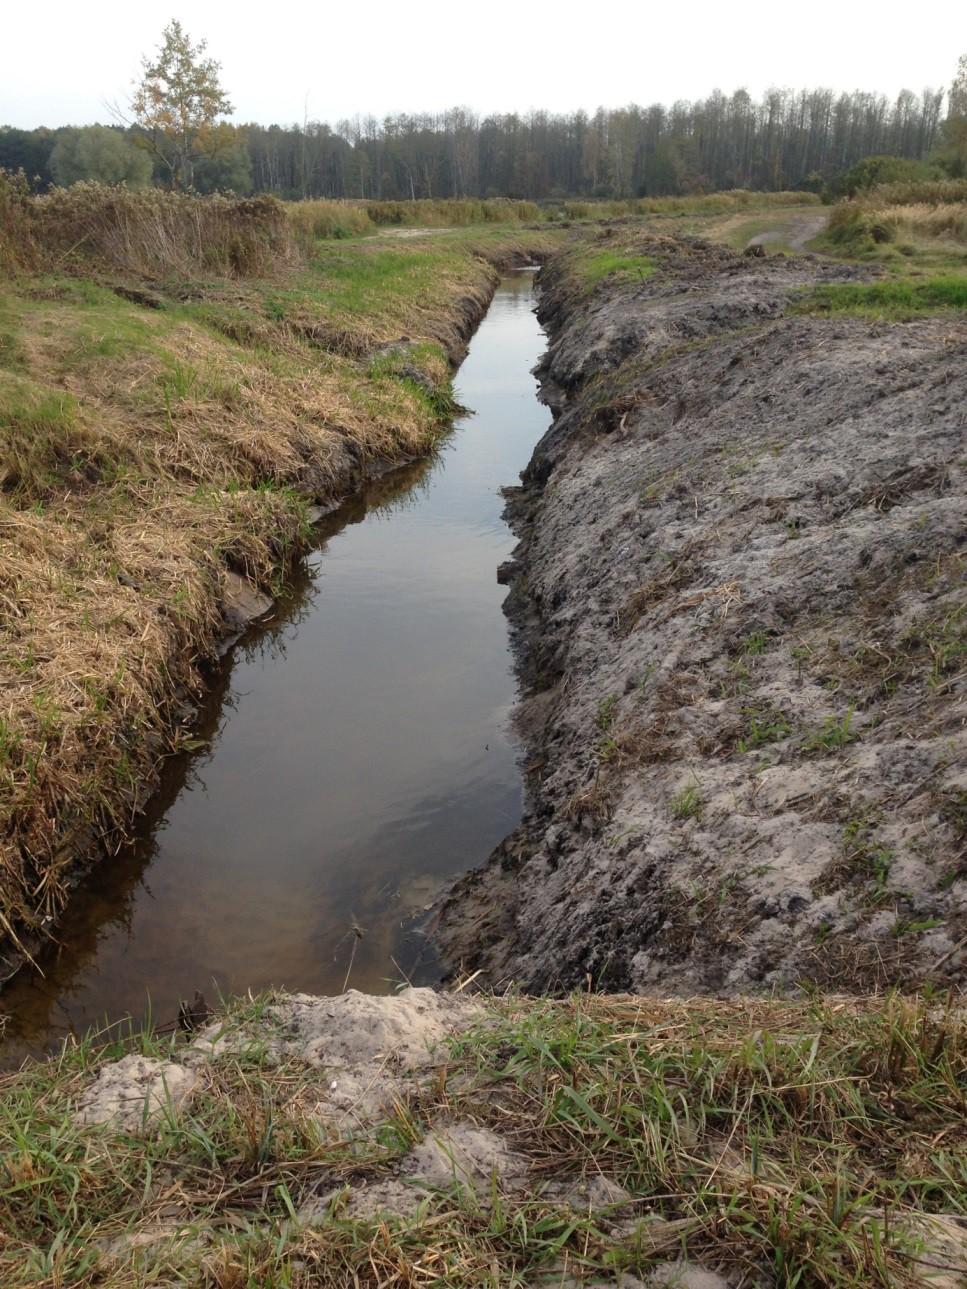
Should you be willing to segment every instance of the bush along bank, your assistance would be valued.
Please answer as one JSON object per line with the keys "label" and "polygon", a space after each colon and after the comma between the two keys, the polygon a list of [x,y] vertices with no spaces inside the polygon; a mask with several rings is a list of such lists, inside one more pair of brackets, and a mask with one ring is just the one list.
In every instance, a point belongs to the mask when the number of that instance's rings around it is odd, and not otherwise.
{"label": "bush along bank", "polygon": [[529,796],[525,821],[484,868],[460,882],[441,910],[437,937],[453,969],[480,970],[489,988],[511,978],[526,989],[593,988],[734,993],[812,983],[846,991],[962,982],[967,968],[967,769],[964,692],[967,639],[963,410],[967,402],[967,329],[962,311],[921,306],[909,322],[799,312],[814,295],[862,288],[865,270],[808,259],[749,259],[702,243],[626,234],[600,242],[614,259],[648,259],[657,266],[649,276],[619,270],[593,281],[594,246],[556,256],[543,272],[542,312],[552,340],[541,375],[558,414],[508,507],[519,537],[509,603],[526,691],[518,719],[526,743]]}
{"label": "bush along bank", "polygon": [[[269,607],[289,563],[311,538],[311,519],[375,473],[432,451],[452,417],[451,372],[490,299],[500,267],[547,246],[539,233],[524,241],[502,230],[437,237],[432,244],[332,243],[304,255],[290,243],[271,202],[238,203],[80,187],[45,199],[8,191],[0,229],[21,268],[0,279],[0,693],[0,925],[5,976],[54,925],[83,858],[119,844],[152,790],[162,759],[190,738],[191,702],[227,634]],[[263,211],[279,234],[279,255],[252,261],[239,253],[230,277],[220,256],[233,237],[243,245]],[[65,224],[100,229],[66,255],[40,235],[55,204]],[[164,228],[187,250],[162,273],[154,257]]]}

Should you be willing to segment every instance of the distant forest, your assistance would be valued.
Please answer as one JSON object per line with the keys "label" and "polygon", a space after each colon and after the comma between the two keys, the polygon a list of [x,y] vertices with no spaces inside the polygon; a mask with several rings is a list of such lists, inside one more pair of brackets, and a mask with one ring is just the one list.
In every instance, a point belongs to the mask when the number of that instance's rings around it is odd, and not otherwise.
{"label": "distant forest", "polygon": [[[818,189],[865,157],[882,153],[917,161],[928,157],[940,139],[944,91],[902,92],[893,102],[876,93],[773,90],[757,102],[741,89],[729,96],[717,91],[702,101],[559,115],[542,112],[481,116],[459,107],[438,115],[401,115],[340,122],[335,129],[322,123],[282,126],[220,124],[193,166],[193,186],[200,191],[270,192],[282,197],[389,199],[459,197],[544,199],[567,196],[620,198],[693,193],[734,188],[766,190]],[[137,126],[29,130],[0,127],[0,168],[24,170],[37,189],[83,177],[135,183],[165,182],[142,148],[137,156]],[[120,150],[127,149],[132,162],[125,171]]]}

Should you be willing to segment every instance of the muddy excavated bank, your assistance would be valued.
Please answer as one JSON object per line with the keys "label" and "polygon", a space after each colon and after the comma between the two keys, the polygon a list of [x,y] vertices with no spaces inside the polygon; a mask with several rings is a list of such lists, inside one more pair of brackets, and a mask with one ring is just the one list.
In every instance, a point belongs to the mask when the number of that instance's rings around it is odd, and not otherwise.
{"label": "muddy excavated bank", "polygon": [[800,289],[862,272],[812,259],[744,258],[703,243],[631,237],[628,248],[657,260],[659,271],[647,281],[609,278],[589,291],[576,254],[559,256],[544,269],[541,315],[552,342],[539,374],[557,416],[507,507],[521,544],[505,571],[525,693],[517,718],[525,741],[529,799],[524,822],[483,867],[459,882],[441,909],[435,936],[453,972],[476,971],[491,989],[511,979],[530,992],[592,985],[594,989],[731,993],[790,988],[805,979],[852,992],[925,981],[962,982],[967,971],[967,790],[964,431],[967,424],[967,326],[955,314],[893,323],[795,313]]}

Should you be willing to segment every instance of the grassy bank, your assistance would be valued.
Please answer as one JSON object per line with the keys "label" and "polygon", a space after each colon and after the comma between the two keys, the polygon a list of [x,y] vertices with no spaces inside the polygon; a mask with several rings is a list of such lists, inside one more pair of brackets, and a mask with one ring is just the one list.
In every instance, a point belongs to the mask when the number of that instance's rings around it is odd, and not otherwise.
{"label": "grassy bank", "polygon": [[386,228],[441,228],[498,226],[537,222],[542,219],[542,210],[536,203],[502,198],[493,200],[441,199],[421,199],[410,201],[359,201],[318,199],[293,202],[286,205],[286,212],[294,228],[304,237],[341,239]]}
{"label": "grassy bank", "polygon": [[683,210],[655,226],[657,231],[699,236],[741,252],[754,240],[761,242],[765,254],[797,255],[806,252],[869,265],[890,280],[836,287],[811,294],[797,306],[800,311],[902,320],[942,310],[963,310],[967,286],[967,188],[962,181],[880,184],[861,197],[823,208],[817,200],[796,204],[777,201],[773,207],[758,204],[754,210],[717,211]]}
{"label": "grassy bank", "polygon": [[[729,1273],[731,1284],[836,1287],[958,1285],[967,1263],[967,1184],[964,1087],[967,1041],[964,1018],[937,999],[694,1001],[584,996],[561,1002],[497,998],[456,1016],[450,1037],[418,1055],[383,1111],[336,1115],[330,1091],[372,1070],[365,1062],[347,1066],[332,1046],[302,1044],[311,1005],[266,998],[236,1004],[214,1028],[220,1043],[195,1054],[178,1040],[137,1035],[99,1049],[89,1041],[69,1045],[58,1058],[4,1078],[0,1114],[7,1147],[0,1170],[0,1266],[4,1285],[47,1287],[191,1284],[214,1286],[434,1286],[444,1289],[602,1283],[623,1272],[646,1279],[660,1268],[691,1266]],[[118,1118],[91,1124],[89,1089],[121,1057],[140,1057],[141,1103],[121,1104]],[[375,1001],[379,1034],[408,997]],[[147,1079],[165,1075],[169,1092],[146,1102]],[[427,1142],[443,1142],[428,1181]],[[369,1052],[378,1071],[387,1055]],[[340,1000],[328,1012],[339,1025]],[[194,1086],[184,1095],[180,1071]]]}
{"label": "grassy bank", "polygon": [[564,201],[560,209],[565,218],[578,220],[636,216],[676,219],[730,215],[754,211],[779,211],[794,207],[817,207],[821,204],[817,195],[805,192],[759,192],[737,189],[728,191],[682,196],[658,196],[615,201]]}
{"label": "grassy bank", "polygon": [[620,200],[550,200],[539,203],[506,199],[480,200],[351,201],[311,200],[288,203],[285,210],[299,237],[344,239],[388,228],[445,228],[595,221],[646,217],[671,219],[732,215],[738,212],[786,210],[791,207],[819,207],[819,198],[809,193],[786,192],[770,193],[736,190],[725,192],[677,197],[657,197]]}
{"label": "grassy bank", "polygon": [[[525,246],[512,230],[467,231],[420,243],[328,243],[300,252],[276,203],[241,203],[102,191],[84,187],[48,200],[7,192],[2,232],[6,261],[20,266],[0,279],[0,594],[6,621],[0,647],[0,924],[8,946],[28,945],[57,918],[77,856],[118,843],[152,786],[160,760],[188,736],[179,723],[180,701],[202,683],[201,669],[223,634],[227,577],[234,572],[270,594],[309,532],[308,507],[337,499],[379,465],[427,453],[449,423],[451,365],[486,305],[500,264],[550,243],[531,233]],[[165,235],[175,238],[181,254],[167,257]]]}
{"label": "grassy bank", "polygon": [[[818,198],[808,193],[750,194],[713,194],[703,197],[638,202],[643,220],[661,234],[699,236],[741,252],[754,240],[760,240],[767,254],[793,255],[808,252],[871,264],[898,278],[946,277],[967,274],[967,185],[962,181],[881,184],[858,198],[823,207]],[[922,306],[931,308],[935,291],[920,292]]]}
{"label": "grassy bank", "polygon": [[579,260],[580,270],[588,284],[592,286],[607,278],[614,276],[639,280],[645,280],[653,274],[657,266],[653,259],[646,256],[624,253],[620,250],[596,250],[588,249],[581,252]]}
{"label": "grassy bank", "polygon": [[825,254],[869,264],[883,273],[882,280],[861,284],[839,285],[811,294],[798,306],[802,311],[902,320],[940,311],[963,311],[967,306],[967,205],[963,183],[884,185],[860,200],[839,202],[832,210],[827,229],[815,244]]}
{"label": "grassy bank", "polygon": [[826,223],[828,211],[814,194],[793,192],[769,194],[738,192],[695,197],[642,200],[636,217],[654,232],[664,236],[697,236],[742,251],[753,239],[761,239],[770,254],[800,254],[813,248],[813,240]]}

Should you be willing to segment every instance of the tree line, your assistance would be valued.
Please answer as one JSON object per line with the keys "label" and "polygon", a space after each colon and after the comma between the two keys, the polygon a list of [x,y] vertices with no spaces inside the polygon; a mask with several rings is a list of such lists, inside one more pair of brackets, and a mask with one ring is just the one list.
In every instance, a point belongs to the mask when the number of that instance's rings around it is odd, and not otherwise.
{"label": "tree line", "polygon": [[822,190],[866,158],[883,155],[935,166],[956,177],[967,174],[967,57],[961,59],[946,105],[944,90],[902,91],[893,101],[878,93],[772,89],[756,101],[743,89],[727,95],[717,90],[700,101],[583,112],[479,115],[461,106],[438,114],[402,114],[326,123],[232,125],[222,118],[233,111],[219,81],[219,65],[173,21],[154,60],[143,59],[142,78],[129,109],[111,125],[26,131],[0,126],[0,168],[24,171],[36,188],[88,179],[139,186],[152,183],[196,190],[271,193],[287,199],[320,198],[392,199],[505,197],[538,200],[560,197],[623,198],[687,194],[734,188]]}

